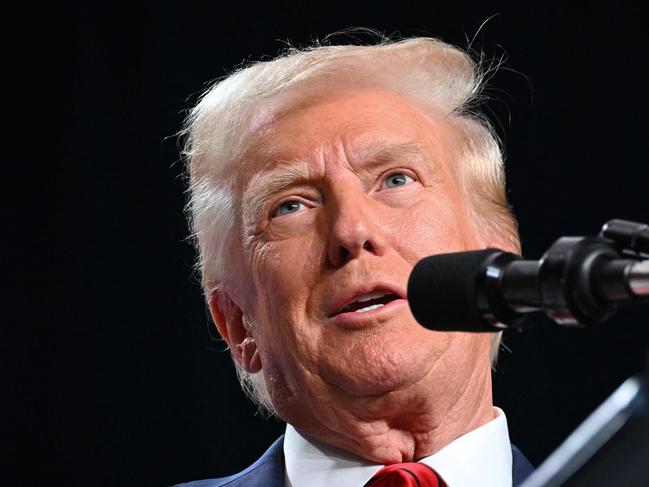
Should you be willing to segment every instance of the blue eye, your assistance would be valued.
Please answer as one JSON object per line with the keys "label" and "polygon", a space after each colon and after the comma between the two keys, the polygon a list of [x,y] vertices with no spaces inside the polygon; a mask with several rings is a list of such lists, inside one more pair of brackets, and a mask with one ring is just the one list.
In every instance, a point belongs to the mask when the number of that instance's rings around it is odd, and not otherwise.
{"label": "blue eye", "polygon": [[386,178],[385,183],[385,187],[392,188],[406,185],[413,181],[412,177],[409,176],[403,173],[393,173]]}
{"label": "blue eye", "polygon": [[274,212],[273,216],[281,216],[296,212],[300,210],[304,205],[300,202],[296,200],[290,200],[282,203]]}

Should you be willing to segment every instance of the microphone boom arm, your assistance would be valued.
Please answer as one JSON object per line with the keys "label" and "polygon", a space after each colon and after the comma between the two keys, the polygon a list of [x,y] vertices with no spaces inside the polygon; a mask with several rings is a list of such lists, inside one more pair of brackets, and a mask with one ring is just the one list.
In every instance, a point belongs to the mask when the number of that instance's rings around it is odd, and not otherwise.
{"label": "microphone boom arm", "polygon": [[426,327],[437,330],[476,331],[488,331],[495,332],[520,325],[528,312],[543,311],[558,324],[570,326],[588,326],[600,323],[611,317],[620,305],[649,302],[649,225],[622,220],[612,220],[605,224],[598,236],[559,238],[538,261],[525,260],[514,254],[495,249],[435,255],[422,260],[414,268],[408,284],[408,298],[414,317]]}

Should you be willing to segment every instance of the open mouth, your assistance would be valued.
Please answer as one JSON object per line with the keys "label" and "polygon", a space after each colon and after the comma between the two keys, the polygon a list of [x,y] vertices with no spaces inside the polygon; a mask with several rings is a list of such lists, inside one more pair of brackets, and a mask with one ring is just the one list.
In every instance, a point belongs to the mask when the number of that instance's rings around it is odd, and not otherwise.
{"label": "open mouth", "polygon": [[370,293],[364,294],[357,297],[352,301],[347,304],[336,313],[337,314],[353,312],[358,313],[365,313],[382,307],[391,302],[401,298],[397,295],[390,292],[375,291]]}

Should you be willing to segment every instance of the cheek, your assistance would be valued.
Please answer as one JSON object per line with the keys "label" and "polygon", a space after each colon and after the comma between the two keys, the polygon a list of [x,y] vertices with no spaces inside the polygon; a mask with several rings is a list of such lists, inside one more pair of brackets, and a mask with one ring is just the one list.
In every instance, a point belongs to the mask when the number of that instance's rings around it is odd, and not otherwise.
{"label": "cheek", "polygon": [[432,254],[461,251],[476,247],[477,242],[465,212],[462,207],[448,198],[433,197],[429,196],[409,208],[406,214],[397,220],[398,234],[402,236],[398,244],[402,250],[402,254],[411,264],[424,257]]}
{"label": "cheek", "polygon": [[314,235],[307,234],[302,236],[284,240],[267,242],[256,248],[251,260],[255,286],[258,291],[258,297],[253,314],[259,327],[260,343],[262,358],[272,359],[275,366],[282,362],[310,362],[317,353],[318,329],[308,315],[310,296],[320,274],[322,245]]}
{"label": "cheek", "polygon": [[251,259],[255,286],[267,298],[263,300],[266,307],[261,311],[268,311],[291,310],[295,308],[302,308],[311,288],[317,281],[322,263],[322,245],[314,235],[309,232],[303,235],[286,240],[265,242],[255,250]]}

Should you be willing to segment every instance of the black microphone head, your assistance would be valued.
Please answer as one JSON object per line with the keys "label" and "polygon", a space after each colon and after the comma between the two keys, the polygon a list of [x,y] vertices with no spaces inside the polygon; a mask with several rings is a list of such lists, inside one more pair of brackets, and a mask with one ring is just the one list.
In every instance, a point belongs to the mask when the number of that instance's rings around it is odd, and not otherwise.
{"label": "black microphone head", "polygon": [[485,249],[485,250],[440,254],[421,259],[415,266],[408,281],[408,301],[412,312],[417,321],[427,328],[442,331],[499,331],[498,327],[485,318],[479,304],[481,290],[480,283],[487,264],[504,252],[496,249]]}

